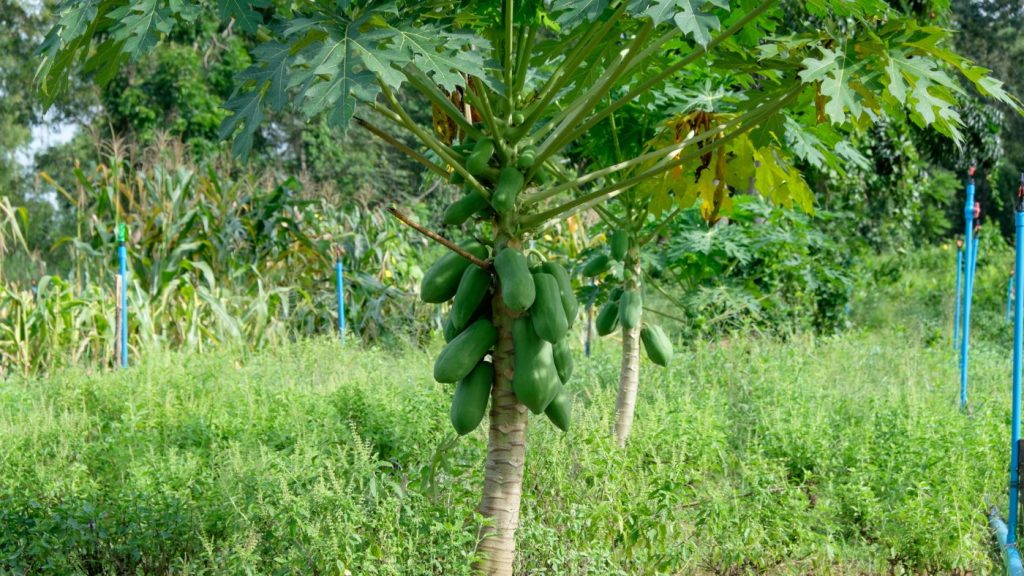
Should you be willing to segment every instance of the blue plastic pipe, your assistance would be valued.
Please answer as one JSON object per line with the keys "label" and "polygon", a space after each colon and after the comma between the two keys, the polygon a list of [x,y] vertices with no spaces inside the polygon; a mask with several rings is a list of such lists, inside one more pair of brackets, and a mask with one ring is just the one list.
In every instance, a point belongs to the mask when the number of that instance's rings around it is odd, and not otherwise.
{"label": "blue plastic pipe", "polygon": [[338,327],[341,339],[344,343],[345,337],[345,318],[344,295],[343,265],[340,256],[336,261],[335,267],[336,279],[336,286],[338,310]]}
{"label": "blue plastic pipe", "polygon": [[976,251],[973,237],[975,184],[974,179],[974,167],[969,170],[969,176],[966,188],[965,217],[965,251],[966,255],[965,274],[965,286],[963,298],[963,311],[960,350],[960,409],[967,409],[968,373],[968,351],[971,307],[973,283],[974,258]]}
{"label": "blue plastic pipe", "polygon": [[[1011,454],[1010,463],[1008,527],[1007,545],[1016,545],[1017,540],[1016,535],[1018,500],[1018,475],[1019,453],[1018,445],[1021,429],[1021,386],[1022,352],[1024,348],[1024,299],[1018,298],[1014,304],[1014,320],[1011,425]],[[1014,282],[1016,290],[1024,290],[1024,211],[1017,210],[1015,214],[1015,253]]]}
{"label": "blue plastic pipe", "polygon": [[121,294],[119,295],[121,299],[121,364],[122,368],[128,367],[128,324],[127,301],[127,275],[126,232],[124,223],[120,223],[118,229],[118,246],[119,272],[121,279]]}
{"label": "blue plastic pipe", "polygon": [[954,350],[957,350],[959,346],[958,336],[960,323],[961,299],[961,273],[963,269],[963,250],[958,249],[957,254],[956,288],[955,305],[955,316],[953,342]]}
{"label": "blue plastic pipe", "polygon": [[1008,527],[999,516],[995,508],[992,508],[989,513],[989,519],[990,525],[996,536],[1006,569],[1007,576],[1024,576],[1024,568],[1019,551],[1015,544],[1012,545],[1007,542],[1009,535]]}

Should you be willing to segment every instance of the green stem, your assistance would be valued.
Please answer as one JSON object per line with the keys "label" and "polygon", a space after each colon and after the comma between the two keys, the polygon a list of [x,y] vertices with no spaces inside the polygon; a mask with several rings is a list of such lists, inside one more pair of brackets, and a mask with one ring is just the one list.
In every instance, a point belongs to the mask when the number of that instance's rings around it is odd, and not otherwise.
{"label": "green stem", "polygon": [[426,77],[422,71],[412,65],[404,67],[403,71],[410,84],[422,93],[432,103],[436,105],[460,127],[464,132],[475,140],[482,138],[482,132],[477,128],[465,117],[463,112],[456,107],[447,96],[443,94],[433,81]]}
{"label": "green stem", "polygon": [[529,67],[530,54],[532,50],[536,36],[536,27],[531,25],[521,28],[520,40],[517,46],[518,50],[514,82],[514,91],[517,95],[521,93],[524,87],[526,77]]}
{"label": "green stem", "polygon": [[626,170],[658,158],[665,158],[671,156],[687,147],[696,145],[708,140],[721,133],[762,114],[764,109],[754,109],[712,130],[691,137],[681,142],[660,148],[630,159],[584,175],[571,182],[553,187],[547,190],[524,196],[523,205],[528,206],[547,199],[567,190],[578,187],[595,180],[621,171]]}
{"label": "green stem", "polygon": [[693,160],[720,147],[759,123],[764,118],[778,111],[791,99],[798,94],[802,86],[798,86],[743,125],[731,132],[725,133],[720,129],[710,131],[704,134],[714,134],[722,136],[713,140],[701,148],[690,150],[680,154],[678,159],[662,162],[639,174],[625,179],[546,211],[524,218],[521,222],[526,226],[535,226],[547,220],[616,196],[622,191],[631,187],[638,183]]}
{"label": "green stem", "polygon": [[[617,62],[606,71],[585,96],[576,98],[576,104],[570,107],[571,112],[561,121],[537,152],[537,163],[541,162],[562,148],[571,140],[567,138],[568,129],[576,124],[606,96],[611,88],[621,78],[629,64],[636,58],[638,49],[649,37],[653,29],[652,21],[648,20],[634,37],[625,50],[617,56]],[[527,182],[535,171],[534,167],[527,175]]]}
{"label": "green stem", "polygon": [[575,138],[584,133],[606,117],[634,100],[680,70],[691,64],[701,57],[709,53],[722,42],[739,32],[742,28],[770,8],[778,0],[766,0],[749,12],[727,29],[717,36],[705,47],[693,51],[681,60],[650,79],[633,88],[626,94],[607,107],[590,118],[570,135],[570,139]]}
{"label": "green stem", "polygon": [[427,133],[411,118],[398,101],[392,90],[384,82],[379,82],[382,92],[394,111],[399,117],[403,126],[412,133],[425,145],[432,150],[443,160],[463,176],[466,182],[479,191],[485,198],[490,199],[490,191],[484,186],[459,162],[451,155],[446,147],[432,135]]}
{"label": "green stem", "polygon": [[504,4],[505,30],[504,55],[504,68],[505,90],[508,105],[507,110],[510,118],[514,107],[513,92],[512,88],[514,75],[513,64],[514,53],[513,50],[514,26],[514,0],[505,0]]}
{"label": "green stem", "polygon": [[528,107],[525,112],[527,118],[526,122],[512,133],[510,140],[517,141],[523,138],[529,129],[542,118],[551,102],[557,95],[572,80],[572,72],[601,45],[606,37],[625,13],[627,3],[621,2],[615,12],[610,16],[608,20],[578,43],[573,51],[552,74],[541,90],[535,102]]}
{"label": "green stem", "polygon": [[611,114],[609,118],[612,137],[616,160],[617,164],[623,162],[623,156],[617,131],[617,127],[614,114]]}
{"label": "green stem", "polygon": [[510,160],[510,152],[507,145],[500,136],[502,132],[498,126],[496,116],[494,115],[490,100],[487,94],[487,87],[481,83],[474,83],[477,90],[467,90],[466,95],[467,99],[470,103],[478,108],[482,119],[488,130],[495,145],[497,155],[502,164],[507,164]]}
{"label": "green stem", "polygon": [[656,226],[652,232],[643,238],[638,240],[638,246],[645,246],[658,236],[661,232],[684,208],[681,206],[676,206],[662,222]]}
{"label": "green stem", "polygon": [[598,215],[609,227],[616,228],[621,227],[622,222],[612,214],[605,208],[601,206],[595,206],[595,211]]}
{"label": "green stem", "polygon": [[409,147],[393,136],[389,134],[380,128],[359,117],[354,117],[354,121],[360,126],[379,138],[407,155],[433,172],[446,179],[449,177],[448,172],[442,167],[434,163],[418,152]]}

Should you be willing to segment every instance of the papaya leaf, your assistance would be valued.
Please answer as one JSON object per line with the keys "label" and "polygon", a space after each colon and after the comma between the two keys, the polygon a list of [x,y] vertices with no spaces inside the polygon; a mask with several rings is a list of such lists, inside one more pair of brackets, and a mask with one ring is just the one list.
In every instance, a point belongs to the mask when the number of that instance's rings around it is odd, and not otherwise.
{"label": "papaya leaf", "polygon": [[609,4],[609,0],[555,0],[552,4],[551,13],[556,14],[556,21],[560,26],[572,28],[583,22],[590,22],[595,20],[602,14]]}

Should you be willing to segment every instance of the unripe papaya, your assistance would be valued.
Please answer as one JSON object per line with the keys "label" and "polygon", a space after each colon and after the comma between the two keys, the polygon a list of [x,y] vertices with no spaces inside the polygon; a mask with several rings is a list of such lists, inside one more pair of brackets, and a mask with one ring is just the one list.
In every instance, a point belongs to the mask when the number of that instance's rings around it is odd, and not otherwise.
{"label": "unripe papaya", "polygon": [[554,425],[563,431],[568,433],[570,425],[572,408],[572,398],[564,388],[560,388],[555,397],[549,404],[544,412]]}
{"label": "unripe papaya", "polygon": [[[463,273],[471,263],[460,255],[449,251],[436,261],[423,276],[420,287],[420,294],[422,301],[430,303],[444,303],[454,296]],[[481,259],[485,259],[488,253],[486,247],[475,241],[469,241],[460,245],[464,250]]]}
{"label": "unripe papaya", "polygon": [[607,302],[602,308],[598,314],[595,323],[597,332],[599,336],[605,336],[612,333],[618,327],[619,321],[619,304],[616,302]]}
{"label": "unripe papaya", "polygon": [[619,311],[620,322],[623,327],[627,329],[636,328],[640,325],[642,314],[642,296],[639,290],[625,290],[623,293],[619,303],[620,313]]}
{"label": "unripe papaya", "polygon": [[570,276],[563,266],[557,263],[548,261],[542,264],[540,268],[542,272],[552,275],[558,283],[563,309],[565,313],[568,327],[572,328],[577,315],[579,306],[577,298],[572,288]]}
{"label": "unripe papaya", "polygon": [[501,215],[505,215],[509,213],[514,209],[516,197],[523,186],[524,178],[522,174],[515,167],[507,166],[500,171],[497,183],[492,196],[491,203],[495,210]]}
{"label": "unripe papaya", "polygon": [[477,266],[470,265],[464,272],[457,290],[449,316],[452,320],[454,327],[459,330],[467,326],[472,317],[487,296],[491,281],[491,276],[489,272]]}
{"label": "unripe papaya", "polygon": [[671,341],[660,326],[645,323],[641,331],[641,339],[648,358],[654,363],[661,366],[667,366],[670,362],[673,356],[673,349]]}
{"label": "unripe papaya", "polygon": [[485,318],[479,318],[449,343],[445,347],[436,360],[434,367],[434,377],[437,382],[444,383],[454,383],[466,377],[494,345],[497,339],[497,332],[491,321]]}
{"label": "unripe papaya", "polygon": [[446,343],[451,342],[454,338],[458,336],[460,332],[455,326],[452,320],[451,313],[446,318],[443,327],[443,335]]}
{"label": "unripe papaya", "polygon": [[621,297],[623,293],[623,290],[621,286],[617,286],[611,290],[609,299],[616,302],[620,301]]}
{"label": "unripe papaya", "polygon": [[511,310],[515,312],[523,312],[531,307],[535,299],[535,286],[525,257],[518,249],[507,247],[499,252],[494,260],[494,266],[497,273],[504,303]]}
{"label": "unripe papaya", "polygon": [[518,126],[524,123],[526,119],[525,113],[518,111],[513,114],[513,124]]}
{"label": "unripe papaya", "polygon": [[464,435],[475,430],[482,420],[486,410],[494,376],[494,371],[491,363],[482,361],[464,378],[458,382],[452,400],[450,419],[455,430],[460,435]]}
{"label": "unripe papaya", "polygon": [[550,182],[552,177],[550,173],[547,169],[542,166],[535,172],[533,180],[539,185],[545,185]]}
{"label": "unripe papaya", "polygon": [[514,361],[513,390],[518,400],[528,407],[534,414],[541,414],[557,393],[559,383],[557,371],[554,364],[552,345],[536,335],[529,318],[521,317],[514,320],[513,327]]}
{"label": "unripe papaya", "polygon": [[494,151],[494,144],[491,139],[485,138],[476,143],[471,154],[467,157],[466,164],[467,171],[476,176],[482,173],[487,167],[490,159]]}
{"label": "unripe papaya", "polygon": [[552,275],[544,273],[533,274],[533,279],[535,287],[535,300],[530,309],[530,316],[535,331],[543,339],[553,344],[563,339],[568,329],[568,325],[565,312],[563,308],[557,280]]}
{"label": "unripe papaya", "polygon": [[617,261],[622,261],[625,257],[628,250],[629,240],[627,233],[623,229],[618,229],[612,233],[609,241],[611,257]]}
{"label": "unripe papaya", "polygon": [[517,165],[520,169],[527,170],[531,168],[534,164],[536,159],[536,149],[532,147],[527,147],[521,151],[517,160]]}
{"label": "unripe papaya", "polygon": [[553,357],[557,373],[562,384],[565,384],[570,379],[574,369],[574,360],[572,354],[571,346],[568,337],[565,337],[553,346]]}
{"label": "unripe papaya", "polygon": [[610,260],[608,255],[604,253],[598,253],[591,257],[584,265],[582,269],[582,275],[585,277],[595,277],[607,271],[610,267]]}
{"label": "unripe papaya", "polygon": [[465,196],[449,205],[444,213],[443,220],[444,224],[450,226],[457,226],[462,224],[472,216],[488,206],[488,202],[478,190],[471,190]]}

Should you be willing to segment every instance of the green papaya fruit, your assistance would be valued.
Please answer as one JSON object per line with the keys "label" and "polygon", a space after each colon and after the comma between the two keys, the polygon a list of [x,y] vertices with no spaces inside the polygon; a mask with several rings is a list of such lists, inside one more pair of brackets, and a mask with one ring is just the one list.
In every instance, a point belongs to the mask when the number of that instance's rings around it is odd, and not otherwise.
{"label": "green papaya fruit", "polygon": [[611,257],[615,260],[621,262],[625,257],[628,250],[629,242],[628,236],[625,230],[619,229],[612,233],[609,241]]}
{"label": "green papaya fruit", "polygon": [[561,340],[565,335],[568,329],[567,319],[563,308],[557,280],[552,275],[544,273],[535,273],[533,277],[535,288],[535,300],[530,309],[530,316],[535,332],[545,340],[553,344]]}
{"label": "green papaya fruit", "polygon": [[565,384],[570,379],[574,369],[574,360],[572,354],[571,346],[568,337],[565,337],[553,346],[553,357],[557,373],[562,384]]}
{"label": "green papaya fruit", "polygon": [[436,360],[434,367],[434,379],[441,383],[454,383],[466,377],[470,372],[485,356],[495,343],[497,339],[497,332],[490,320],[481,317],[445,346]]}
{"label": "green papaya fruit", "polygon": [[489,272],[477,266],[470,265],[464,272],[454,298],[452,308],[449,315],[455,328],[460,330],[467,326],[472,317],[487,296],[491,281],[491,276]]}
{"label": "green papaya fruit", "polygon": [[565,432],[569,432],[572,408],[572,398],[564,388],[560,388],[554,398],[545,409],[545,413],[554,425]]}
{"label": "green papaya fruit", "polygon": [[534,180],[537,184],[542,186],[547,184],[552,180],[552,176],[548,170],[542,166],[534,172]]}
{"label": "green papaya fruit", "polygon": [[460,332],[455,326],[452,320],[451,313],[446,318],[443,327],[443,335],[446,343],[451,342],[454,338],[458,336]]}
{"label": "green papaya fruit", "polygon": [[641,331],[641,339],[648,358],[654,363],[661,366],[666,366],[670,363],[673,356],[673,349],[671,341],[660,326],[651,324],[645,323]]}
{"label": "green papaya fruit", "polygon": [[642,314],[642,296],[639,290],[625,290],[622,295],[619,303],[620,313],[619,311],[620,322],[623,327],[627,329],[631,329],[640,326]]}
{"label": "green papaya fruit", "polygon": [[456,432],[460,435],[465,435],[475,430],[482,420],[485,413],[493,382],[494,372],[492,364],[483,360],[464,378],[458,382],[452,400],[450,415],[451,422]]}
{"label": "green papaya fruit", "polygon": [[623,288],[620,286],[615,286],[610,293],[609,299],[615,302],[619,302],[623,293]]}
{"label": "green papaya fruit", "polygon": [[514,363],[513,390],[517,398],[535,414],[543,412],[557,392],[559,383],[557,371],[554,364],[552,344],[537,336],[528,317],[520,317],[513,322]]}
{"label": "green papaya fruit", "polygon": [[598,314],[595,323],[597,332],[599,336],[605,336],[615,331],[619,323],[619,304],[616,302],[607,302],[602,308]]}
{"label": "green papaya fruit", "polygon": [[571,279],[567,271],[560,264],[553,262],[544,262],[540,267],[540,271],[554,276],[559,286],[559,291],[562,302],[563,309],[565,313],[568,327],[572,328],[578,313],[579,304],[576,296],[572,288]]}
{"label": "green papaya fruit", "polygon": [[466,164],[466,168],[469,173],[476,176],[482,173],[487,167],[490,159],[494,152],[494,144],[491,139],[485,138],[476,143],[471,154],[467,157]]}
{"label": "green papaya fruit", "polygon": [[598,253],[591,257],[584,265],[582,269],[582,275],[585,277],[595,277],[606,272],[610,267],[610,260],[608,255],[604,253]]}
{"label": "green papaya fruit", "polygon": [[514,209],[516,197],[523,186],[524,180],[522,173],[514,167],[506,166],[500,171],[497,183],[494,189],[491,203],[495,210],[501,215],[505,215],[509,213]]}
{"label": "green papaya fruit", "polygon": [[444,224],[448,226],[457,226],[462,224],[475,214],[488,206],[488,202],[478,190],[471,190],[465,196],[449,205],[445,211],[443,217]]}
{"label": "green papaya fruit", "polygon": [[517,126],[521,125],[525,122],[526,118],[525,113],[518,111],[513,114],[513,125]]}
{"label": "green papaya fruit", "polygon": [[[442,303],[448,301],[454,296],[463,273],[471,263],[459,254],[449,251],[441,257],[427,270],[422,279],[420,287],[420,296],[423,301],[429,303]],[[481,259],[486,259],[488,254],[487,248],[476,241],[469,241],[460,245],[463,249]]]}
{"label": "green papaya fruit", "polygon": [[517,167],[524,170],[528,170],[534,165],[536,158],[536,149],[532,147],[525,147],[519,154],[517,161]]}
{"label": "green papaya fruit", "polygon": [[524,312],[532,306],[535,299],[535,287],[526,258],[518,249],[507,247],[499,252],[494,260],[494,266],[498,276],[501,292],[505,306],[515,312]]}

